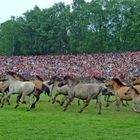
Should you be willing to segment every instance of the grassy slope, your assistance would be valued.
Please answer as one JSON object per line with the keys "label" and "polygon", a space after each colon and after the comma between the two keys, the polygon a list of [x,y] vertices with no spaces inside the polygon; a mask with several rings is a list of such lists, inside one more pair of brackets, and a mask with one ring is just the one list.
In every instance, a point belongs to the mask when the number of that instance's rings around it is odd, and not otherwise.
{"label": "grassy slope", "polygon": [[5,107],[0,109],[0,140],[127,140],[140,140],[140,114],[133,112],[130,106],[126,108],[122,106],[120,112],[115,112],[115,105],[113,104],[108,108],[103,107],[102,115],[97,115],[97,109],[94,108],[94,102],[92,101],[89,107],[81,114],[77,113],[78,108],[76,101],[70,106],[66,112],[62,112],[63,108],[56,104],[53,105],[47,102],[48,98],[43,95],[41,99],[37,105],[36,109],[29,112],[25,112],[26,105],[21,105],[18,109],[14,109],[15,101],[13,97],[11,101],[11,106],[5,105]]}

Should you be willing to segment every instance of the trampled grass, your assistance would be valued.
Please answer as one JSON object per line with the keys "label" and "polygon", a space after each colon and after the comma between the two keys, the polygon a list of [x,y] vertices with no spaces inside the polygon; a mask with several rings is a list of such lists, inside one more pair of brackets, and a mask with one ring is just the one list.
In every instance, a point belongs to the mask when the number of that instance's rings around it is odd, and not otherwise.
{"label": "trampled grass", "polygon": [[95,104],[95,101],[92,101],[85,111],[81,114],[76,111],[82,106],[82,101],[80,106],[78,106],[76,100],[71,105],[66,112],[62,112],[63,107],[62,107],[57,104],[53,105],[47,102],[49,97],[42,95],[40,101],[36,104],[36,109],[29,111],[31,112],[26,112],[26,105],[22,104],[18,109],[14,109],[15,103],[15,98],[11,98],[11,106],[5,105],[4,108],[0,108],[0,140],[133,140],[140,140],[140,114],[134,113],[130,106],[126,108],[121,106],[121,112],[116,112],[114,103],[108,108],[106,108],[103,101],[102,115],[97,114],[98,109],[94,108]]}

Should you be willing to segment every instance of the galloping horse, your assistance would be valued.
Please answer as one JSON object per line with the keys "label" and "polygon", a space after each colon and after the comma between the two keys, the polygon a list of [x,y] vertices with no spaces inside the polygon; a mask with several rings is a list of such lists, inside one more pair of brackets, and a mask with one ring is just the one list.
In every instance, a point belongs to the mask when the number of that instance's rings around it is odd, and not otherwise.
{"label": "galloping horse", "polygon": [[15,74],[12,72],[8,72],[6,76],[6,77],[8,81],[9,87],[9,91],[2,99],[1,103],[2,103],[1,107],[5,106],[4,105],[4,104],[13,93],[19,94],[21,97],[17,102],[16,106],[14,107],[16,108],[18,107],[20,103],[22,103],[27,95],[30,96],[30,103],[28,108],[27,111],[29,111],[33,102],[33,96],[34,98],[33,92],[35,92],[35,84],[34,86],[33,82],[29,82],[29,81],[24,82],[17,80],[13,75]]}
{"label": "galloping horse", "polygon": [[106,82],[106,86],[112,86],[115,91],[116,103],[117,109],[115,110],[119,111],[120,109],[120,101],[124,100],[129,101],[127,100],[132,100],[132,97],[128,95],[125,95],[126,91],[131,87],[129,87],[124,84],[117,78],[112,78],[111,80],[107,80]]}
{"label": "galloping horse", "polygon": [[140,84],[138,85],[132,86],[126,91],[125,95],[130,95],[132,97],[133,105],[133,110],[136,112],[140,113],[140,109],[138,109],[138,105],[140,104]]}
{"label": "galloping horse", "polygon": [[97,100],[98,105],[99,103],[99,110],[98,114],[101,114],[101,96],[103,91],[107,89],[105,85],[105,84],[90,83],[86,84],[80,83],[81,82],[77,80],[73,78],[72,78],[69,76],[65,76],[64,79],[68,85],[70,89],[69,90],[68,95],[67,102],[65,106],[63,111],[66,111],[67,108],[72,101],[73,101],[74,97],[80,99],[85,100],[84,105],[78,112],[82,112],[89,104],[89,102],[92,100],[90,99],[96,98]]}
{"label": "galloping horse", "polygon": [[[106,107],[108,107],[110,102],[112,102],[108,99],[110,99],[110,96],[114,96],[114,92],[113,88],[109,87],[107,87],[107,91],[102,93],[103,96],[104,94],[105,98],[104,99],[106,103]],[[99,77],[93,76],[89,82],[92,83],[97,83],[98,84],[105,83],[106,79],[103,77]]]}
{"label": "galloping horse", "polygon": [[[35,86],[36,90],[36,91],[34,95],[36,98],[35,102],[32,104],[31,108],[35,108],[36,103],[38,102],[40,98],[40,95],[43,91],[46,95],[46,92],[49,97],[52,90],[52,86],[54,85],[49,85],[45,83],[47,82],[43,82],[43,78],[42,80],[39,76],[35,77],[38,79],[36,80],[31,80],[31,82],[33,82]],[[19,79],[21,81],[27,81],[27,79],[26,79],[22,76],[19,74],[14,73],[14,74],[18,80]],[[18,101],[20,98],[21,97],[18,97]]]}
{"label": "galloping horse", "polygon": [[[54,95],[51,94],[50,98],[50,102],[52,100],[53,105],[56,101],[57,102],[61,105],[63,105],[66,99],[66,97],[68,94],[69,89],[68,85],[65,85],[63,78],[56,76],[52,76],[49,81],[48,84],[53,84],[56,88],[56,92],[54,96],[55,97],[51,97]],[[57,96],[60,96],[58,95],[63,95],[64,96],[61,100],[60,102],[60,100],[56,100]]]}

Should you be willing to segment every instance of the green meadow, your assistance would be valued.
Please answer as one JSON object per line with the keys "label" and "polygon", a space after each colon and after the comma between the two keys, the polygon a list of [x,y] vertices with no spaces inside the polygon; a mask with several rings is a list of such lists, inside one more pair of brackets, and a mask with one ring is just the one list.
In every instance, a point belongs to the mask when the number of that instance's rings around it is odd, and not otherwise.
{"label": "green meadow", "polygon": [[[40,101],[36,104],[36,108],[30,111],[31,112],[26,112],[26,108],[27,104],[21,104],[18,109],[14,109],[15,103],[15,94],[12,98],[10,107],[6,104],[4,108],[0,108],[0,140],[140,140],[140,114],[133,112],[130,101],[130,106],[126,107],[121,106],[121,111],[116,113],[115,108],[115,103],[112,103],[110,107],[106,108],[103,100],[102,114],[100,115],[97,114],[98,110],[95,106],[95,100],[91,101],[90,105],[85,109],[83,113],[77,113],[78,109],[82,106],[82,101],[80,106],[77,105],[77,101],[76,98],[69,107],[67,111],[63,113],[63,107],[56,104],[52,104],[48,102],[48,97],[42,94]],[[28,97],[26,100],[29,101]]]}

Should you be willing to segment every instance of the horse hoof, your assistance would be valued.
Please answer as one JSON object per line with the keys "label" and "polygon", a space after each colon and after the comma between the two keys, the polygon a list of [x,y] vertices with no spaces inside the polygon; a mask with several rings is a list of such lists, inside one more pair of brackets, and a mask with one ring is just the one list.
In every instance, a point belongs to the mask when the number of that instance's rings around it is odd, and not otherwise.
{"label": "horse hoof", "polygon": [[106,107],[109,107],[109,105],[106,105]]}
{"label": "horse hoof", "polygon": [[54,102],[53,100],[52,104],[56,103]]}
{"label": "horse hoof", "polygon": [[3,108],[3,105],[0,107]]}
{"label": "horse hoof", "polygon": [[26,110],[27,112],[31,110],[29,109]]}
{"label": "horse hoof", "polygon": [[30,107],[34,109],[35,107],[35,105],[33,105]]}
{"label": "horse hoof", "polygon": [[101,112],[98,112],[99,115],[101,115]]}
{"label": "horse hoof", "polygon": [[26,101],[23,101],[22,104],[26,104]]}
{"label": "horse hoof", "polygon": [[82,110],[79,110],[78,113],[82,113]]}
{"label": "horse hoof", "polygon": [[17,104],[14,108],[16,109],[18,107]]}

